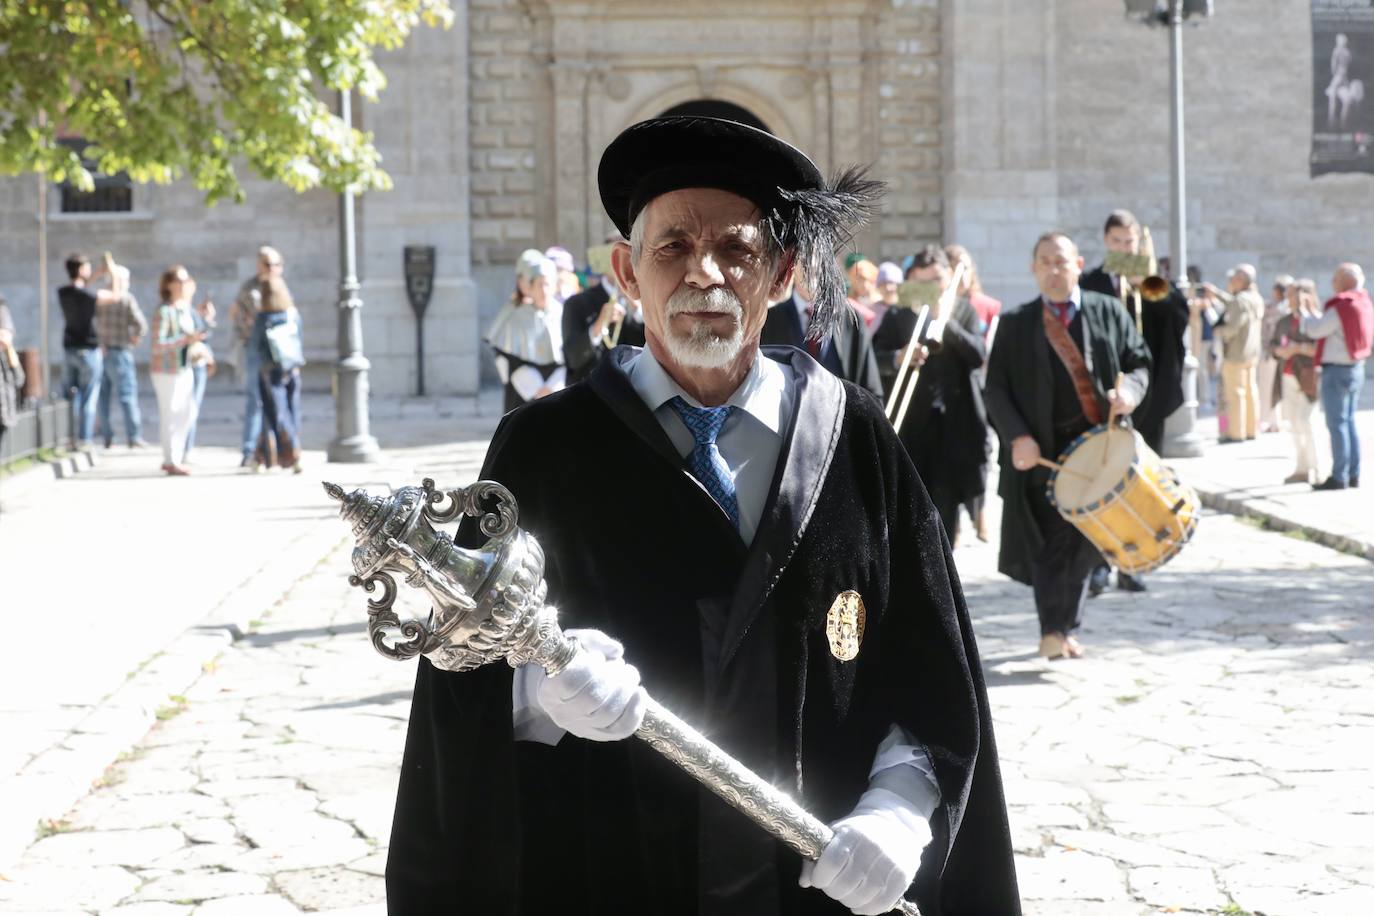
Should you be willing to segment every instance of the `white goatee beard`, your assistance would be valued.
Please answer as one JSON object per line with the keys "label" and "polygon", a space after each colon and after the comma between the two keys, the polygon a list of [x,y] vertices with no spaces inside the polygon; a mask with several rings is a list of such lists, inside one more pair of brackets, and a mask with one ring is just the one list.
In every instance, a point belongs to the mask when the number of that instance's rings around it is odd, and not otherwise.
{"label": "white goatee beard", "polygon": [[[686,287],[673,294],[666,303],[667,333],[664,343],[672,359],[684,368],[717,369],[728,367],[739,355],[744,345],[743,310],[738,297],[728,288],[716,287],[706,290]],[[734,320],[733,329],[728,336],[720,336],[709,323],[702,322],[695,323],[684,334],[673,329],[672,320],[675,315],[692,312],[712,312],[731,316]]]}

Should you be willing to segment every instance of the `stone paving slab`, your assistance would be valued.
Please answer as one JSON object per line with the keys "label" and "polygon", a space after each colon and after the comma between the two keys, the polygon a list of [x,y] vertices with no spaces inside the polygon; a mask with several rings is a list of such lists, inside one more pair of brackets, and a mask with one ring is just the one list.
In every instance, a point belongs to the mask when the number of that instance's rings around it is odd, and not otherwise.
{"label": "stone paving slab", "polygon": [[[995,574],[995,547],[970,542],[956,556],[977,629],[992,702],[1027,915],[1186,912],[1289,914],[1374,912],[1374,705],[1368,685],[1374,646],[1373,568],[1368,561],[1208,512],[1193,543],[1173,563],[1149,577],[1145,596],[1111,592],[1091,602],[1083,633],[1090,656],[1075,662],[1045,662],[1035,657],[1036,628],[1029,590]],[[363,635],[361,601],[345,583],[346,551],[340,547],[303,573],[255,630],[226,648],[148,735],[11,868],[0,868],[0,912],[183,914],[310,912],[381,916],[383,867],[414,668],[376,658]],[[471,481],[484,443],[416,450],[396,484],[424,471],[451,485]],[[93,736],[119,729],[120,714],[88,709]]]}
{"label": "stone paving slab", "polygon": [[[499,396],[495,392],[479,398],[373,402],[374,430],[387,447],[382,465],[327,466],[322,451],[333,432],[330,400],[317,394],[305,398],[305,474],[248,475],[238,470],[239,397],[207,398],[190,478],[166,479],[157,470],[158,450],[98,449],[95,465],[75,479],[55,480],[41,467],[3,481],[5,502],[0,530],[0,557],[39,574],[12,579],[5,605],[61,614],[64,633],[82,636],[64,643],[60,663],[19,637],[0,643],[0,730],[8,736],[0,753],[0,870],[33,840],[37,825],[57,818],[92,787],[115,757],[139,740],[234,639],[242,636],[284,593],[348,535],[318,488],[322,475],[351,486],[418,481],[420,464],[438,474],[479,462],[499,415]],[[92,536],[74,564],[64,557],[61,545],[88,528]],[[156,405],[148,403],[146,436],[156,441]],[[277,688],[266,675],[257,686],[266,694]],[[243,722],[215,729],[253,727]]]}
{"label": "stone paving slab", "polygon": [[[1217,437],[1215,416],[1198,420],[1198,433],[1209,446],[1201,458],[1168,460],[1198,492],[1204,504],[1214,509],[1257,519],[1276,530],[1298,532],[1330,547],[1374,560],[1374,475],[1359,489],[1316,493],[1307,484],[1286,484],[1282,482],[1294,469],[1295,457],[1289,432],[1263,434],[1253,441],[1221,446],[1211,445]],[[1374,470],[1374,383],[1365,383],[1356,420],[1368,465]],[[1322,479],[1330,473],[1329,437],[1319,410],[1314,416],[1314,434],[1318,442]]]}

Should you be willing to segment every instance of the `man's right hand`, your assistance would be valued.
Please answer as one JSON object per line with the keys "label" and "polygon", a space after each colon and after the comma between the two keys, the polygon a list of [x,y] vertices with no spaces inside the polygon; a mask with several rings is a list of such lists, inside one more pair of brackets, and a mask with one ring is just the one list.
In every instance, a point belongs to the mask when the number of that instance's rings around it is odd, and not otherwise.
{"label": "man's right hand", "polygon": [[577,639],[581,648],[571,663],[555,677],[548,677],[541,668],[536,673],[532,692],[538,704],[554,724],[568,732],[588,740],[613,741],[631,737],[640,726],[647,708],[648,696],[642,688],[638,671],[624,660],[622,644],[601,632],[596,630],[570,630],[565,633]]}
{"label": "man's right hand", "polygon": [[597,337],[614,322],[623,320],[627,312],[618,299],[610,299],[603,305],[593,326],[593,332]]}
{"label": "man's right hand", "polygon": [[1032,436],[1024,435],[1014,439],[1012,443],[1012,463],[1014,468],[1021,471],[1026,471],[1035,467],[1041,458],[1041,452],[1038,443]]}

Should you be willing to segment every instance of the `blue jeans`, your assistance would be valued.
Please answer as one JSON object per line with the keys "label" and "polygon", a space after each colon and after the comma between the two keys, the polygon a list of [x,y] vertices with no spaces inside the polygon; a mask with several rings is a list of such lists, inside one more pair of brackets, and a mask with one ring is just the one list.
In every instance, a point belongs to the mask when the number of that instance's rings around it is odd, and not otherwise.
{"label": "blue jeans", "polygon": [[299,461],[300,379],[298,368],[289,370],[270,365],[260,369],[260,390],[263,407],[263,427],[257,448],[256,461],[265,466],[291,467]]}
{"label": "blue jeans", "polygon": [[136,366],[133,351],[128,348],[106,348],[104,355],[103,381],[98,400],[98,410],[103,441],[108,447],[114,439],[114,428],[111,421],[111,400],[117,398],[123,415],[126,437],[130,445],[141,440],[141,416],[139,411]]}
{"label": "blue jeans", "polygon": [[1360,476],[1360,447],[1355,421],[1355,416],[1364,378],[1364,361],[1350,365],[1322,364],[1320,394],[1330,437],[1333,463],[1331,477],[1342,484]]}
{"label": "blue jeans", "polygon": [[208,377],[208,365],[200,365],[191,367],[193,375],[192,404],[192,410],[190,424],[187,436],[186,451],[187,455],[194,446],[198,419],[206,388]]}
{"label": "blue jeans", "polygon": [[70,394],[75,418],[75,437],[78,442],[86,443],[91,441],[94,433],[103,367],[103,358],[99,348],[81,349],[67,348],[65,352],[65,362],[62,389],[62,394]]}
{"label": "blue jeans", "polygon": [[260,386],[260,359],[251,341],[244,349],[244,359],[243,374],[245,389],[245,412],[242,436],[242,456],[246,459],[254,455],[262,426],[263,404]]}

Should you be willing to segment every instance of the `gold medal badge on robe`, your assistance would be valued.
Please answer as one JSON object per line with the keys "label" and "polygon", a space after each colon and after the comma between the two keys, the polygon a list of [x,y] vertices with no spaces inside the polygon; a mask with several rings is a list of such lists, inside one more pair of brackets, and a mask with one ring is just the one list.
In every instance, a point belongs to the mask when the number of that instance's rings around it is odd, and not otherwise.
{"label": "gold medal badge on robe", "polygon": [[864,632],[866,610],[862,599],[858,592],[848,589],[837,596],[828,611],[826,621],[826,633],[832,655],[839,661],[851,661],[857,656]]}

